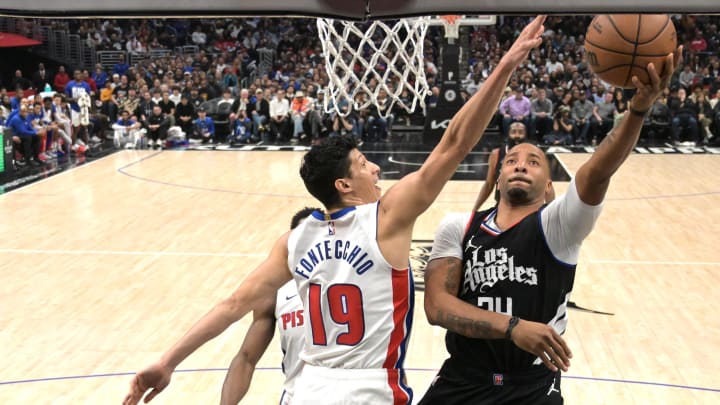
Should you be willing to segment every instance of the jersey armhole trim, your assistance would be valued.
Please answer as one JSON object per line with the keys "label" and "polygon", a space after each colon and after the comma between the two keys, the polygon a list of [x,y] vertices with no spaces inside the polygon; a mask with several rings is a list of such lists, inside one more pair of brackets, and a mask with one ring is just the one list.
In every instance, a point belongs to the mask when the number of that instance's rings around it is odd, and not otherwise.
{"label": "jersey armhole trim", "polygon": [[463,233],[463,241],[465,237],[466,237],[474,218],[478,211],[473,211],[475,212],[472,212],[469,219],[465,225]]}

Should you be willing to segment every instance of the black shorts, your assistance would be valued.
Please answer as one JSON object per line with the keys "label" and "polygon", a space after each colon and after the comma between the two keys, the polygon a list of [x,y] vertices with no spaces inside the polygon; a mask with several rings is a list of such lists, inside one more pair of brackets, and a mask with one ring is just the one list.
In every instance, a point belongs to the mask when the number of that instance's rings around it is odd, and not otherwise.
{"label": "black shorts", "polygon": [[466,368],[457,366],[449,358],[443,365],[430,387],[417,405],[523,405],[563,405],[563,399],[560,389],[561,373],[548,370],[545,366],[534,366],[526,372],[509,374],[491,373],[480,373],[475,370],[469,374]]}

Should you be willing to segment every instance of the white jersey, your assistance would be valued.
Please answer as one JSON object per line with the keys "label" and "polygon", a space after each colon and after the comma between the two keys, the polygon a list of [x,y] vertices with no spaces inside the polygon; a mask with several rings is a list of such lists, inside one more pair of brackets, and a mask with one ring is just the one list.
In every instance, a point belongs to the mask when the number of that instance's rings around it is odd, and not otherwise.
{"label": "white jersey", "polygon": [[376,239],[378,202],[349,208],[333,213],[327,221],[322,213],[314,212],[291,233],[288,243],[288,265],[295,278],[309,324],[305,329],[305,345],[301,357],[307,364],[318,367],[354,369],[387,369],[387,381],[394,393],[402,394],[399,390],[407,390],[402,384],[402,367],[411,328],[414,298],[411,271],[407,268],[394,270],[381,253]]}
{"label": "white jersey", "polygon": [[285,377],[283,398],[291,398],[294,392],[294,384],[302,369],[303,362],[300,360],[299,356],[304,344],[304,332],[305,318],[301,300],[298,294],[296,284],[292,279],[279,289],[276,296],[275,315],[277,327],[280,334],[280,342],[283,353],[282,368]]}

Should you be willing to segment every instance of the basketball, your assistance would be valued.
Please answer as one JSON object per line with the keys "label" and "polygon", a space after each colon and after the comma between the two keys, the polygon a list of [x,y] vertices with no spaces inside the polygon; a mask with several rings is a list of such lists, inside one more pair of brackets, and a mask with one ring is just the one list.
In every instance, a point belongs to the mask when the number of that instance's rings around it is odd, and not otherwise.
{"label": "basketball", "polygon": [[631,77],[636,75],[642,83],[649,83],[650,79],[647,70],[648,63],[653,63],[659,75],[663,73],[665,57],[676,49],[677,45],[676,31],[672,21],[668,15],[623,14],[621,15],[597,15],[592,21],[588,28],[585,40],[585,48],[588,66],[599,78],[612,85],[624,88],[633,88]]}

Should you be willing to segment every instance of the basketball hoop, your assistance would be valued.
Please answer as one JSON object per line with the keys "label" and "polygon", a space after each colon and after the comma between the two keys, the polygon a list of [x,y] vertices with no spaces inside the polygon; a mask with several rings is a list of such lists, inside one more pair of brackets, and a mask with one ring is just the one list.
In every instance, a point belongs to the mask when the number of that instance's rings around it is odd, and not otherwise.
{"label": "basketball hoop", "polygon": [[442,15],[438,17],[441,19],[441,20],[445,30],[445,38],[450,39],[455,39],[459,38],[459,33],[460,19],[464,16],[458,15]]}
{"label": "basketball hoop", "polygon": [[372,105],[378,107],[378,114],[383,118],[387,118],[396,104],[412,114],[418,104],[424,108],[424,99],[429,93],[429,87],[425,76],[424,41],[428,26],[428,17],[399,19],[395,22],[372,21],[364,22],[355,22],[322,18],[316,19],[325,60],[325,68],[329,78],[324,106],[325,112],[334,112],[345,117],[353,110],[363,110]]}

